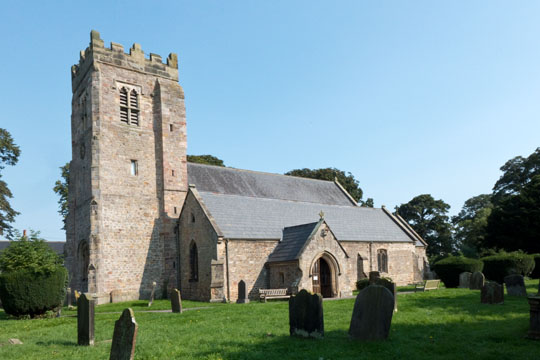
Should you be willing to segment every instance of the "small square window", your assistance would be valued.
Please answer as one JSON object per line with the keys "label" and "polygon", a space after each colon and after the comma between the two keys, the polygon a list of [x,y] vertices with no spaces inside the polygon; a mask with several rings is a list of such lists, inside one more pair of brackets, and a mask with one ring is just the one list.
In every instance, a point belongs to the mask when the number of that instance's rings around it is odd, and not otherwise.
{"label": "small square window", "polygon": [[131,175],[136,176],[138,175],[138,164],[137,160],[131,160]]}

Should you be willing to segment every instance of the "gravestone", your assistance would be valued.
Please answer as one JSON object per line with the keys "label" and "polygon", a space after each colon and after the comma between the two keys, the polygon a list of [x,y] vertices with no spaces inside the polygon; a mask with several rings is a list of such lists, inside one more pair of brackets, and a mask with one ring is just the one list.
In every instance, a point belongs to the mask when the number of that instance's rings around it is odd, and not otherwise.
{"label": "gravestone", "polygon": [[485,277],[483,273],[478,271],[472,273],[469,288],[472,290],[481,290],[484,285],[485,281]]}
{"label": "gravestone", "polygon": [[94,299],[89,299],[87,294],[82,294],[78,297],[77,308],[77,315],[78,345],[82,345],[86,346],[90,345],[94,345],[94,327],[95,301]]}
{"label": "gravestone", "polygon": [[394,308],[394,298],[390,291],[384,287],[379,285],[371,285],[360,291],[357,296],[354,307],[349,330],[349,335],[352,339],[361,340],[383,340],[388,337]]}
{"label": "gravestone", "polygon": [[375,283],[379,278],[380,280],[380,273],[377,271],[372,271],[370,272],[369,273],[369,281],[370,285]]}
{"label": "gravestone", "polygon": [[128,308],[123,311],[123,312],[119,319],[115,323],[110,356],[110,360],[133,360],[134,354],[136,339],[138,326],[135,320],[132,309]]}
{"label": "gravestone", "polygon": [[237,303],[249,303],[249,300],[247,296],[246,285],[244,281],[242,279],[238,284],[238,296]]}
{"label": "gravestone", "polygon": [[152,284],[152,288],[150,298],[148,305],[148,307],[152,307],[151,306],[154,300],[155,294],[156,284],[157,286],[156,282],[153,282]]}
{"label": "gravestone", "polygon": [[528,300],[530,307],[530,322],[529,331],[527,337],[536,340],[540,340],[540,296],[529,296]]}
{"label": "gravestone", "polygon": [[69,307],[72,306],[71,297],[71,288],[69,287],[67,287],[66,292],[65,302],[64,305]]}
{"label": "gravestone", "polygon": [[503,285],[497,283],[492,281],[487,281],[484,285],[481,290],[481,303],[486,304],[502,304],[504,301],[504,289]]}
{"label": "gravestone", "polygon": [[471,279],[472,273],[468,272],[464,272],[459,275],[459,288],[470,288]]}
{"label": "gravestone", "polygon": [[398,312],[397,311],[397,288],[396,284],[389,279],[385,278],[380,278],[372,285],[378,285],[383,286],[389,290],[392,294],[394,297],[394,311]]}
{"label": "gravestone", "polygon": [[292,336],[296,335],[306,337],[322,338],[324,335],[324,324],[322,298],[321,294],[313,294],[304,289],[302,289],[297,295],[293,296],[289,299],[289,315],[290,335]]}
{"label": "gravestone", "polygon": [[510,296],[527,296],[527,294],[525,286],[524,279],[522,275],[512,274],[514,275],[509,275],[505,277],[504,278],[504,282],[506,286],[507,290],[507,294]]}
{"label": "gravestone", "polygon": [[181,295],[179,290],[178,289],[174,289],[171,293],[171,304],[172,312],[175,313],[182,313],[182,308]]}

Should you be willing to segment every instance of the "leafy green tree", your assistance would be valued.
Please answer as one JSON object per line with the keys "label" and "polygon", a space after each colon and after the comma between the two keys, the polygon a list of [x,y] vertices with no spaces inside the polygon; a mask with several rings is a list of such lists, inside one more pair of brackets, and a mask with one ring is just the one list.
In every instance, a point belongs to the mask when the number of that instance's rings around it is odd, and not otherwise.
{"label": "leafy green tree", "polygon": [[350,172],[346,173],[347,172],[333,168],[312,169],[305,168],[301,169],[295,169],[285,173],[285,175],[302,177],[322,180],[333,181],[337,178],[338,181],[353,198],[357,202],[364,206],[373,207],[373,199],[369,197],[366,201],[362,201],[363,192],[359,185],[359,183]]}
{"label": "leafy green tree", "polygon": [[487,235],[483,244],[486,247],[493,247],[509,251],[522,250],[530,254],[535,253],[540,253],[540,175],[535,175],[522,187],[517,195],[512,195],[506,196],[496,205],[488,219],[487,230]]}
{"label": "leafy green tree", "polygon": [[17,271],[26,271],[38,274],[38,273],[47,274],[52,272],[62,265],[62,260],[40,236],[40,232],[31,230],[29,236],[22,235],[16,230],[14,230],[14,236],[16,240],[10,242],[10,245],[0,253],[0,272],[5,273]]}
{"label": "leafy green tree", "polygon": [[452,234],[452,228],[447,214],[450,206],[442,200],[436,200],[429,194],[423,194],[415,197],[407,203],[401,205],[395,208],[397,213],[407,221],[411,226],[428,244],[427,251],[428,256],[442,255],[446,255],[456,251]]}
{"label": "leafy green tree", "polygon": [[64,225],[62,229],[65,230],[66,220],[68,212],[68,200],[69,178],[69,168],[70,164],[68,161],[64,166],[60,167],[61,173],[61,179],[56,181],[53,190],[59,197],[58,204],[59,204],[59,208],[58,212],[62,217]]}
{"label": "leafy green tree", "polygon": [[500,169],[503,173],[503,174],[496,183],[493,189],[493,202],[496,206],[502,201],[508,197],[518,195],[527,184],[530,183],[533,177],[540,174],[540,146],[532,154],[525,158],[520,156],[515,157],[507,161]]}
{"label": "leafy green tree", "polygon": [[5,167],[6,165],[13,166],[17,163],[20,155],[20,148],[15,144],[13,139],[7,130],[0,128],[0,234],[4,234],[10,240],[13,236],[13,229],[11,224],[19,213],[12,208],[9,201],[13,196],[5,181],[1,180],[2,175],[1,172]]}
{"label": "leafy green tree", "polygon": [[456,243],[463,254],[468,257],[478,257],[480,247],[484,242],[487,232],[488,219],[493,209],[493,205],[491,201],[491,194],[482,194],[466,200],[462,209],[457,216],[452,217],[452,221],[455,230],[454,235]]}
{"label": "leafy green tree", "polygon": [[197,163],[211,165],[220,166],[224,167],[225,166],[223,160],[211,155],[187,155],[187,161],[193,163]]}

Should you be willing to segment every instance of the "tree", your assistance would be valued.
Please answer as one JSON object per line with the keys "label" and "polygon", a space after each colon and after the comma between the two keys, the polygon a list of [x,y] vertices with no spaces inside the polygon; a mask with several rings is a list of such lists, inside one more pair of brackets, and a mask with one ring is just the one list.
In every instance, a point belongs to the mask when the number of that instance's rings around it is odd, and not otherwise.
{"label": "tree", "polygon": [[225,166],[223,160],[211,155],[187,155],[187,161],[193,163],[197,163],[211,165],[220,166],[224,167]]}
{"label": "tree", "polygon": [[68,214],[68,199],[69,177],[69,168],[70,164],[68,161],[64,166],[60,167],[61,173],[61,179],[56,181],[53,190],[59,197],[58,204],[59,204],[59,208],[58,212],[62,217],[64,225],[62,229],[65,230],[67,214]]}
{"label": "tree", "polygon": [[366,201],[362,201],[363,192],[359,185],[359,183],[350,172],[347,173],[341,170],[334,168],[330,168],[312,169],[304,168],[302,169],[295,169],[285,173],[285,175],[302,177],[322,180],[333,181],[337,179],[338,181],[353,198],[355,201],[359,202],[362,206],[373,207],[373,199],[369,197]]}
{"label": "tree", "polygon": [[532,179],[536,175],[540,175],[540,146],[530,155],[526,158],[519,156],[513,158],[507,161],[500,169],[503,173],[503,174],[496,183],[493,189],[493,203],[497,205],[502,201],[508,197],[518,195],[521,191]]}
{"label": "tree", "polygon": [[415,197],[407,203],[403,204],[396,208],[396,212],[408,222],[411,226],[428,244],[427,251],[428,256],[445,255],[455,252],[455,248],[452,236],[452,228],[447,214],[450,206],[442,200],[436,200],[429,194],[424,194]]}
{"label": "tree", "polygon": [[457,216],[452,217],[452,222],[455,229],[454,237],[457,245],[464,255],[470,257],[477,257],[481,246],[484,242],[487,232],[488,219],[493,209],[493,205],[491,201],[492,196],[489,194],[482,194],[466,200],[462,209]]}
{"label": "tree", "polygon": [[484,241],[483,245],[487,247],[493,247],[509,251],[522,250],[528,253],[540,253],[540,175],[535,175],[520,190],[519,194],[511,196],[506,196],[496,205],[488,219],[487,230],[487,235]]}
{"label": "tree", "polygon": [[2,176],[1,172],[5,167],[6,165],[13,166],[17,163],[20,155],[20,148],[15,144],[13,139],[7,130],[0,128],[0,234],[5,233],[6,238],[11,239],[13,235],[13,229],[11,224],[19,213],[12,208],[9,201],[13,196],[5,181],[1,180]]}

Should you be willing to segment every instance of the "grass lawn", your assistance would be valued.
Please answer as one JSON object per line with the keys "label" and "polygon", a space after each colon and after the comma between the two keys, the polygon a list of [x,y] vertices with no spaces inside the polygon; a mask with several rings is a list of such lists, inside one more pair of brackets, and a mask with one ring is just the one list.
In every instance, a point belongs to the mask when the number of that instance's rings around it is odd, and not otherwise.
{"label": "grass lawn", "polygon": [[[322,340],[291,338],[288,333],[288,305],[286,301],[242,304],[213,304],[183,301],[185,308],[196,308],[181,314],[147,312],[147,302],[141,301],[97,306],[96,313],[96,345],[92,347],[77,347],[76,317],[70,316],[52,319],[11,320],[0,310],[0,344],[6,344],[9,338],[19,338],[24,345],[0,345],[0,359],[108,359],[114,325],[120,314],[115,312],[129,306],[133,308],[139,326],[135,359],[316,359],[535,359],[540,359],[540,342],[525,339],[529,324],[529,308],[526,298],[506,297],[504,305],[481,305],[479,292],[462,289],[442,289],[424,293],[401,294],[398,298],[398,311],[393,318],[390,336],[387,341],[365,343],[350,341],[347,335],[354,299],[324,301],[325,336]],[[151,310],[169,309],[169,301],[156,300]],[[527,281],[528,293],[537,293],[538,280]],[[75,311],[64,311],[63,315],[74,315]]]}

